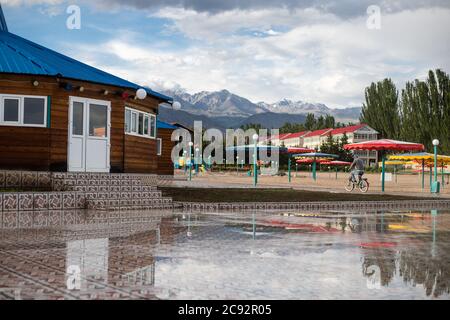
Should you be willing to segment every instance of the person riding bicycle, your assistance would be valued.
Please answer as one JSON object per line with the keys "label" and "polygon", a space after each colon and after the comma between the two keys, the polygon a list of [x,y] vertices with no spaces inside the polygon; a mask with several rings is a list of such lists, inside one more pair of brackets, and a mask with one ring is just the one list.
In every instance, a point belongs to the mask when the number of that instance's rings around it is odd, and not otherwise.
{"label": "person riding bicycle", "polygon": [[[349,180],[354,182],[357,183],[361,182],[362,176],[364,175],[365,165],[364,161],[357,156],[356,157],[355,155],[354,160],[350,167],[351,175],[349,179]],[[357,181],[356,176],[358,176],[358,180]]]}

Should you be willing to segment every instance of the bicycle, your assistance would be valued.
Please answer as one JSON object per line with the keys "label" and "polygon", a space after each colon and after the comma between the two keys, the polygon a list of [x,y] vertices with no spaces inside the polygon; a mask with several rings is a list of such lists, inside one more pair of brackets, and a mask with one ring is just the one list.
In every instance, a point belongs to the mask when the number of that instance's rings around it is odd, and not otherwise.
{"label": "bicycle", "polygon": [[349,192],[351,192],[356,188],[358,187],[361,193],[367,193],[370,185],[367,178],[360,178],[358,182],[351,179],[349,180],[347,185],[345,186],[345,190]]}

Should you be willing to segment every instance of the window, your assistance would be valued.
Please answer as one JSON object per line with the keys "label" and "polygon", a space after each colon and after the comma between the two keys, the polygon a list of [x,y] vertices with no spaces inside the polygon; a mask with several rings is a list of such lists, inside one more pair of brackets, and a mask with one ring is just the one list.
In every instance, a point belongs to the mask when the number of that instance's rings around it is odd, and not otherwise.
{"label": "window", "polygon": [[138,129],[138,133],[139,135],[143,135],[144,133],[144,129],[143,131],[144,125],[144,115],[143,113],[139,113]]}
{"label": "window", "polygon": [[144,125],[144,135],[148,135],[149,133],[149,116],[147,115],[145,116]]}
{"label": "window", "polygon": [[157,138],[157,155],[160,156],[162,155],[162,140],[161,138]]}
{"label": "window", "polygon": [[45,99],[41,98],[36,98],[24,97],[23,114],[23,123],[31,125],[41,125],[45,123],[45,116],[46,106]]}
{"label": "window", "polygon": [[156,117],[152,116],[154,117],[151,117],[150,122],[150,136],[155,137],[156,137]]}
{"label": "window", "polygon": [[107,137],[108,110],[108,106],[104,105],[90,104],[89,109],[89,136],[94,137],[98,137],[103,138]]}
{"label": "window", "polygon": [[11,95],[0,95],[0,125],[22,126],[41,127],[46,127],[47,123],[47,97]]}
{"label": "window", "polygon": [[72,135],[74,135],[83,136],[84,132],[84,107],[83,103],[78,102],[74,102],[73,104],[72,113]]}
{"label": "window", "polygon": [[125,131],[126,133],[130,133],[131,131],[131,112],[130,110],[126,110],[125,113]]}
{"label": "window", "polygon": [[19,121],[19,113],[20,101],[19,99],[11,98],[6,98],[3,100],[4,104],[4,119],[2,119],[6,122],[18,123]]}
{"label": "window", "polygon": [[132,112],[131,115],[132,115],[131,118],[131,133],[137,133],[137,114],[136,112]]}
{"label": "window", "polygon": [[156,117],[155,115],[133,109],[126,107],[125,112],[125,133],[127,134],[144,137],[151,138],[156,138]]}

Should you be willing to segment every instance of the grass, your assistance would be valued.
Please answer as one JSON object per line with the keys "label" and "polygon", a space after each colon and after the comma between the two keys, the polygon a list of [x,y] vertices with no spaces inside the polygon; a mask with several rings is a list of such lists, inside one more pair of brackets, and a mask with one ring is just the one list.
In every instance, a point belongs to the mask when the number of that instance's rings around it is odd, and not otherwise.
{"label": "grass", "polygon": [[414,197],[391,195],[368,194],[354,193],[335,193],[297,190],[291,189],[264,189],[220,188],[212,188],[208,189],[202,188],[191,188],[159,187],[165,196],[172,197],[174,201],[191,202],[284,202],[303,202],[326,201],[380,201],[403,200],[418,200],[431,199],[424,197]]}

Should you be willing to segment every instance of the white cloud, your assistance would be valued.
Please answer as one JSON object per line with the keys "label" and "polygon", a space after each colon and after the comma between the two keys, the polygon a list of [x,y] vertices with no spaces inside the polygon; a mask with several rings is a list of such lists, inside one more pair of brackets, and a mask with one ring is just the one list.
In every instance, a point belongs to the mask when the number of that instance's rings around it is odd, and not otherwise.
{"label": "white cloud", "polygon": [[[405,81],[423,76],[428,69],[441,68],[448,71],[450,67],[450,43],[448,33],[450,29],[450,10],[428,8],[382,15],[382,30],[370,30],[366,28],[365,17],[344,20],[333,15],[321,13],[313,9],[290,11],[286,9],[234,10],[212,15],[183,9],[168,9],[159,11],[154,15],[172,20],[171,30],[193,39],[189,47],[182,49],[164,49],[149,42],[144,44],[131,41],[129,37],[117,37],[99,46],[79,46],[78,57],[130,80],[143,84],[166,87],[180,85],[191,92],[226,89],[249,98],[254,101],[275,101],[285,97],[315,102],[322,102],[332,106],[347,106],[362,105],[364,88],[372,82],[391,76],[401,88]],[[272,35],[267,37],[256,37],[249,33],[239,32],[247,29]],[[108,63],[104,52],[115,57],[114,63]],[[117,64],[117,59],[123,62]]]}
{"label": "white cloud", "polygon": [[9,6],[36,5],[40,5],[44,4],[51,5],[55,5],[60,4],[65,2],[67,0],[0,0],[0,4]]}

